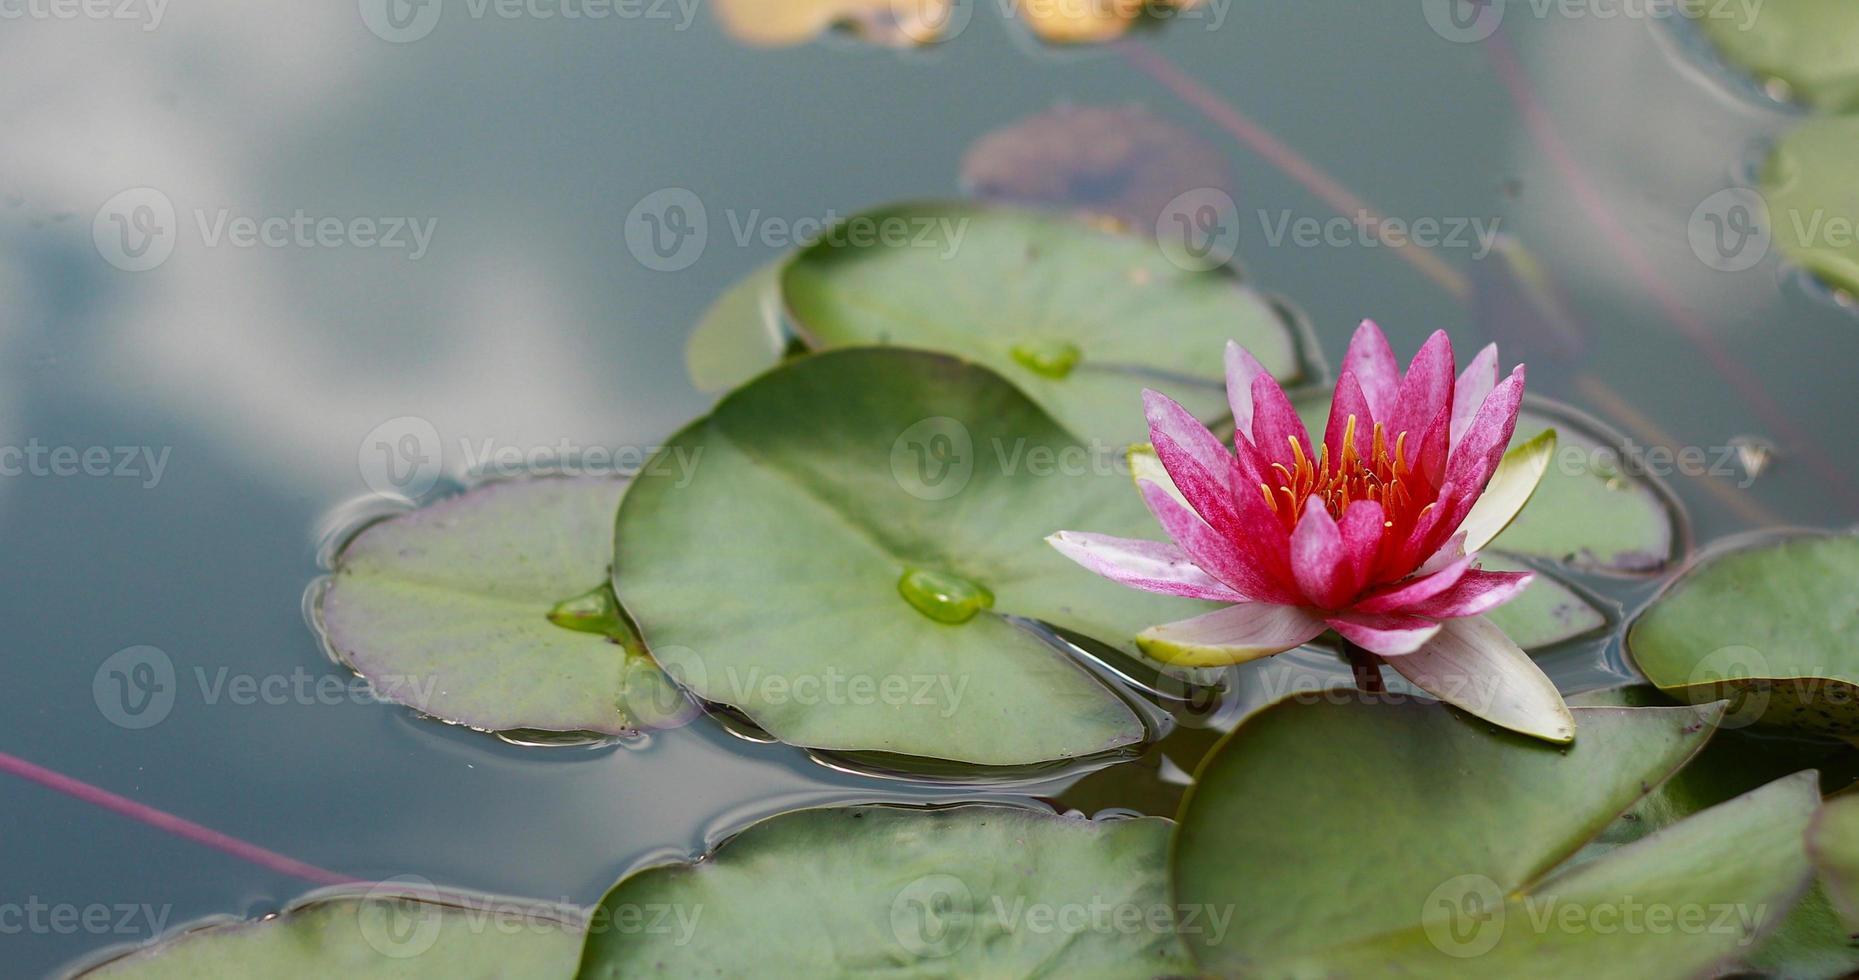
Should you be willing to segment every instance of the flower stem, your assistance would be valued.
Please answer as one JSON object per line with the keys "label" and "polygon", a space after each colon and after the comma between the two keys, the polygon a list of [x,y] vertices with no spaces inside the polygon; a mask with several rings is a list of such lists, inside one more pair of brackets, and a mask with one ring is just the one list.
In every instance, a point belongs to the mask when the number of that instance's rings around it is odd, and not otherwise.
{"label": "flower stem", "polygon": [[1379,657],[1343,638],[1341,646],[1341,651],[1351,667],[1358,687],[1363,693],[1385,694],[1386,689],[1381,671]]}

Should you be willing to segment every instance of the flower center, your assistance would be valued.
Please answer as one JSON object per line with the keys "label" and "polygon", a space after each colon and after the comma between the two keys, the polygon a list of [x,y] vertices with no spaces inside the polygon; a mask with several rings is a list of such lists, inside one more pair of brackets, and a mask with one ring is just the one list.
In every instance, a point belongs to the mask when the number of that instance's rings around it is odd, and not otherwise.
{"label": "flower center", "polygon": [[1338,455],[1333,459],[1328,445],[1321,446],[1317,460],[1310,460],[1298,438],[1289,438],[1292,463],[1272,462],[1271,469],[1281,482],[1275,488],[1263,481],[1259,486],[1268,504],[1289,529],[1294,529],[1309,501],[1316,500],[1336,519],[1340,520],[1352,502],[1372,499],[1383,507],[1384,528],[1405,525],[1431,502],[1419,502],[1412,491],[1411,468],[1404,454],[1408,432],[1398,433],[1390,446],[1383,424],[1375,422],[1368,455],[1359,454],[1356,447],[1357,418],[1352,413],[1347,420]]}

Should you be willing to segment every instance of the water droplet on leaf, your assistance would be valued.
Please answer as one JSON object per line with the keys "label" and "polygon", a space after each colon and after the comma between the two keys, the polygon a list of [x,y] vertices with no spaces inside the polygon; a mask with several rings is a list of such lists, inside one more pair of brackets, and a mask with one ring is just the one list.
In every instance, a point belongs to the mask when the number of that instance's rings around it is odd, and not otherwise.
{"label": "water droplet on leaf", "polygon": [[898,583],[899,594],[914,608],[932,620],[951,625],[965,623],[983,610],[993,607],[994,596],[988,589],[967,579],[947,573],[918,569],[906,571]]}

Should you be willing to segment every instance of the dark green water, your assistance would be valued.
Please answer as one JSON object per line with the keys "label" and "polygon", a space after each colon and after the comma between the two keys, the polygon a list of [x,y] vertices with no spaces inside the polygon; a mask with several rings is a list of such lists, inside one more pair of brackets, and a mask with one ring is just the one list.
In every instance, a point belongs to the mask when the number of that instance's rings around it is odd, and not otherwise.
{"label": "dark green water", "polygon": [[[1484,335],[1468,304],[1383,247],[1273,245],[1270,223],[1336,212],[1111,50],[1041,50],[984,5],[955,42],[908,55],[837,42],[769,52],[736,46],[700,8],[694,23],[473,18],[458,4],[427,39],[395,46],[369,33],[350,3],[307,11],[224,1],[171,8],[160,24],[9,21],[0,45],[0,447],[145,447],[153,457],[124,477],[25,472],[0,479],[0,611],[7,682],[0,685],[0,750],[313,864],[363,879],[411,873],[451,886],[586,903],[643,854],[690,850],[750,817],[811,801],[974,794],[862,777],[698,723],[634,748],[526,749],[420,719],[396,707],[284,695],[236,704],[217,679],[341,676],[305,625],[300,603],[322,535],[368,487],[357,452],[375,427],[410,414],[431,421],[456,472],[473,446],[647,448],[707,405],[681,370],[685,331],[716,293],[780,251],[760,241],[738,245],[736,225],[820,218],[898,199],[956,195],[963,150],[982,133],[1058,104],[1142,103],[1227,154],[1242,216],[1238,256],[1258,282],[1301,308],[1332,356],[1362,316],[1375,316],[1403,350],[1443,327],[1467,348]],[[1664,305],[1584,208],[1494,72],[1490,46],[1443,41],[1413,3],[1235,4],[1218,30],[1185,19],[1143,40],[1387,216],[1492,222],[1527,243],[1562,287],[1587,349],[1574,365],[1532,360],[1532,388],[1634,430],[1576,378],[1597,378],[1681,444],[1712,448],[1751,434],[1780,444],[1778,459],[1744,494],[1784,524],[1844,526],[1856,507],[1809,459],[1859,483],[1850,432],[1859,321],[1775,263],[1727,274],[1700,262],[1686,236],[1695,207],[1738,179],[1791,119],[1684,52],[1666,23],[1511,15],[1503,31],[1584,182],[1681,309]],[[262,914],[312,887],[8,776],[0,776],[0,905],[150,905],[168,927],[210,914]],[[434,221],[428,250],[209,245],[193,215],[285,216]],[[112,194],[155,186],[182,214],[179,243],[158,269],[128,273],[100,259],[91,222]],[[665,187],[688,187],[707,205],[710,235],[702,257],[676,273],[650,270],[629,251],[625,220],[636,202]],[[173,709],[148,728],[118,726],[92,684],[107,657],[138,644],[160,648],[178,670]],[[1179,791],[1155,753],[1140,763],[1054,784],[1002,788],[1094,812],[1118,806],[1169,813]],[[40,976],[98,948],[147,936],[143,916],[124,928],[0,932],[0,973]],[[1172,766],[1189,769],[1217,733],[1208,725],[1256,702],[1270,672],[1328,666],[1302,654],[1241,676],[1227,708],[1201,710],[1163,746]],[[1759,526],[1705,483],[1742,481],[1740,472],[1670,479],[1698,543]],[[1800,428],[1779,432],[1673,324],[1690,317]],[[1572,689],[1623,676],[1614,642],[1558,648],[1544,662]],[[1583,579],[1630,614],[1657,580]],[[1471,247],[1437,254],[1463,277],[1486,275]]]}

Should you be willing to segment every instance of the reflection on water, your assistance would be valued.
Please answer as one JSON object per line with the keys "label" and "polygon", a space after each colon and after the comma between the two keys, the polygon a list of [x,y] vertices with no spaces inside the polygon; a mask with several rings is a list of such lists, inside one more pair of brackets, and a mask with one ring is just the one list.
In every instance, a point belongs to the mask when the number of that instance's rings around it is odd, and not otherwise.
{"label": "reflection on water", "polygon": [[[1296,302],[1332,351],[1363,315],[1374,315],[1404,350],[1438,326],[1465,343],[1540,292],[1473,307],[1380,247],[1272,242],[1281,220],[1336,216],[1308,186],[1107,50],[1038,50],[982,9],[954,42],[912,53],[841,44],[749,51],[700,16],[685,31],[649,21],[593,25],[448,15],[427,37],[396,44],[368,31],[351,4],[271,5],[203,0],[170,9],[161,24],[9,20],[0,52],[0,445],[169,449],[160,480],[30,473],[0,477],[0,590],[11,684],[0,686],[1,749],[324,868],[368,879],[414,873],[445,885],[588,903],[641,856],[698,851],[719,828],[802,802],[986,795],[871,775],[703,723],[657,734],[640,749],[520,747],[374,703],[228,699],[230,679],[338,675],[302,623],[298,597],[318,569],[318,522],[386,474],[452,480],[501,451],[643,453],[707,403],[681,376],[684,332],[717,293],[781,251],[779,228],[888,201],[956,194],[964,150],[984,134],[1063,105],[1144,105],[1228,156],[1241,223],[1238,255],[1257,283]],[[1580,340],[1580,360],[1539,387],[1642,439],[1633,412],[1682,446],[1773,445],[1746,497],[1788,524],[1845,525],[1854,511],[1826,470],[1853,481],[1854,460],[1816,454],[1854,407],[1846,369],[1859,354],[1855,317],[1770,258],[1741,273],[1714,270],[1689,247],[1687,221],[1795,117],[1724,82],[1675,43],[1668,24],[1516,17],[1502,32],[1567,158],[1558,160],[1494,74],[1489,45],[1444,42],[1408,4],[1250,5],[1213,32],[1186,20],[1145,36],[1146,44],[1389,217],[1493,220],[1530,249]],[[174,922],[279,909],[309,887],[27,784],[7,782],[6,902],[159,904]],[[1311,649],[1234,670],[1220,688],[1175,688],[1172,730],[1132,762],[1003,790],[1084,810],[1170,812],[1196,762],[1225,728],[1265,701],[1347,673],[1331,655]],[[142,644],[162,651],[176,669],[166,717],[143,728],[114,723],[93,682],[106,657]],[[667,188],[685,188],[706,211],[670,269],[627,231],[635,204]],[[1540,659],[1572,691],[1627,676],[1613,636],[1553,648]],[[46,933],[8,938],[9,971],[29,976],[130,936]],[[1698,476],[1672,479],[1702,543],[1761,522]],[[1695,326],[1796,425],[1786,432],[1731,384],[1680,322]],[[1658,581],[1582,575],[1575,581],[1632,615]],[[431,229],[425,253],[379,244],[392,224]],[[1515,261],[1440,248],[1437,258],[1471,282],[1476,261]],[[370,438],[392,423],[388,445],[399,457],[370,457]],[[1622,240],[1595,227],[1595,208],[1612,215]],[[1665,283],[1675,303],[1649,294],[1643,272]]]}

